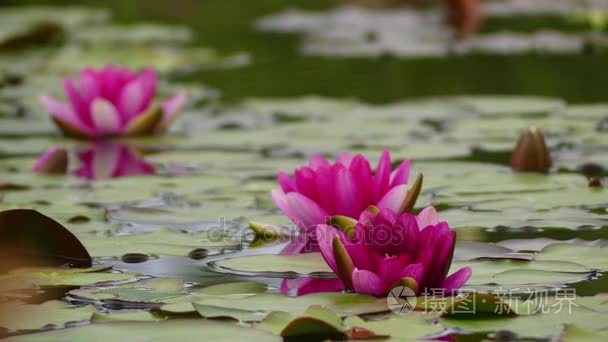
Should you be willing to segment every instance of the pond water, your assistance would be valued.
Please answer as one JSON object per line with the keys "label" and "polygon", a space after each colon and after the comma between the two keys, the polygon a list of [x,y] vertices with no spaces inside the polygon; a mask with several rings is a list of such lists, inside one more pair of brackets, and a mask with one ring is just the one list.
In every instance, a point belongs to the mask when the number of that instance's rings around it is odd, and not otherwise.
{"label": "pond water", "polygon": [[[399,340],[449,336],[459,341],[496,340],[605,339],[607,330],[608,200],[604,178],[608,173],[608,106],[604,89],[606,58],[604,28],[587,12],[575,12],[567,0],[545,10],[502,6],[492,8],[481,33],[465,43],[448,40],[437,9],[429,5],[407,10],[354,8],[352,2],[298,0],[228,1],[105,1],[101,11],[96,1],[83,1],[84,7],[27,7],[44,1],[4,1],[0,10],[0,210],[31,208],[57,221],[78,238],[93,258],[93,268],[42,268],[13,270],[0,276],[0,333],[18,340],[57,340],[103,338],[161,340],[204,336],[229,341],[245,334],[256,340],[273,340],[282,337],[354,339],[373,334]],[[425,177],[415,211],[432,204],[458,234],[451,271],[468,265],[474,270],[457,303],[439,302],[465,312],[435,310],[397,315],[388,310],[387,299],[345,292],[319,253],[292,253],[304,237],[270,198],[280,170],[291,174],[316,154],[335,159],[342,151],[365,155],[375,166],[385,148],[390,150],[394,168],[407,158],[412,160],[411,184],[419,172]],[[40,93],[62,98],[62,79],[87,67],[117,64],[137,69],[152,65],[159,74],[158,96],[167,98],[183,89],[189,94],[184,111],[164,135],[90,142],[62,137],[39,102]],[[543,131],[553,162],[549,173],[515,173],[510,168],[510,156],[520,134],[533,125]],[[50,148],[67,153],[60,176],[32,172],[37,159]],[[38,229],[9,219],[0,221],[3,235],[16,227]],[[71,5],[72,1],[53,1],[53,5]],[[417,298],[419,309],[430,302]]]}

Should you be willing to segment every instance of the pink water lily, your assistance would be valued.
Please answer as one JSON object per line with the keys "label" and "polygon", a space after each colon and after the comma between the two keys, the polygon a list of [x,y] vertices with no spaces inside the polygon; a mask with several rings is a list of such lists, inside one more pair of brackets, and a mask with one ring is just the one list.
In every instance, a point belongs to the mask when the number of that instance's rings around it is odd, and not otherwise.
{"label": "pink water lily", "polygon": [[42,95],[40,99],[42,104],[51,115],[54,121],[64,134],[75,137],[97,139],[111,136],[132,135],[147,135],[164,131],[176,116],[184,105],[186,98],[185,92],[181,91],[171,98],[159,104],[153,101],[156,94],[157,78],[155,71],[148,67],[138,74],[128,69],[109,65],[99,71],[90,67],[83,70],[76,81],[68,77],[64,78],[64,90],[69,104],[62,103],[50,95]]}
{"label": "pink water lily", "polygon": [[397,212],[401,211],[407,192],[407,184],[410,171],[410,160],[405,160],[392,172],[391,167],[391,160],[390,153],[385,150],[382,154],[375,172],[372,172],[369,161],[362,155],[353,156],[347,153],[342,153],[334,164],[319,156],[312,157],[307,166],[296,169],[293,177],[283,172],[279,173],[278,180],[281,188],[272,191],[272,197],[279,208],[296,224],[306,232],[313,232],[318,224],[326,223],[328,218],[335,215],[341,215],[353,218],[357,218],[370,204],[382,209],[389,208]]}
{"label": "pink water lily", "polygon": [[126,145],[106,142],[93,144],[92,146],[76,151],[75,155],[78,160],[79,164],[75,169],[69,168],[68,159],[68,153],[65,148],[58,146],[54,146],[45,151],[33,166],[33,171],[38,173],[51,174],[72,174],[81,178],[92,180],[96,180],[125,177],[130,176],[152,174],[155,172],[155,167],[139,156],[136,150]]}
{"label": "pink water lily", "polygon": [[461,269],[449,276],[447,274],[450,267],[455,245],[455,235],[446,222],[440,222],[437,213],[433,207],[427,207],[417,217],[407,212],[400,215],[388,208],[379,211],[373,210],[366,210],[350,230],[343,231],[325,224],[318,225],[316,235],[322,255],[329,266],[339,277],[347,288],[356,292],[378,296],[383,296],[396,286],[408,286],[419,295],[428,289],[443,289],[447,295],[460,288],[470,277],[472,272],[469,266]]}

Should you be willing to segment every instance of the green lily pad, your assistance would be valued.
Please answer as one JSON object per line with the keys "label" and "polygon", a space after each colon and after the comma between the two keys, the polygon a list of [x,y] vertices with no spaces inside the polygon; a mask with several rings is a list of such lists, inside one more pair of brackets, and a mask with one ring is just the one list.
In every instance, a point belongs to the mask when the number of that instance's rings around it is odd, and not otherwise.
{"label": "green lily pad", "polygon": [[10,312],[10,315],[3,314],[0,318],[0,326],[10,330],[36,330],[51,325],[61,329],[68,322],[89,321],[96,309],[92,306],[76,307],[61,301],[49,301],[38,305],[34,305],[17,303],[3,303],[2,312]]}
{"label": "green lily pad", "polygon": [[230,248],[236,248],[241,244],[239,239],[224,233],[213,233],[203,232],[190,234],[186,232],[163,229],[152,232],[128,235],[106,236],[84,236],[81,238],[83,243],[93,256],[98,257],[119,257],[128,253],[137,253],[157,255],[177,255],[184,256],[193,250],[199,248],[213,249]]}
{"label": "green lily pad", "polygon": [[244,257],[228,258],[216,261],[211,263],[211,267],[217,271],[229,273],[255,275],[262,275],[262,274],[274,276],[292,277],[302,275],[310,275],[328,273],[333,273],[322,257],[320,253],[308,253],[296,255],[253,255]]}
{"label": "green lily pad", "polygon": [[8,340],[13,341],[40,341],[79,340],[95,338],[100,341],[109,339],[116,340],[128,340],[134,336],[147,341],[162,341],[175,339],[184,340],[194,340],[204,336],[209,339],[221,341],[237,340],[245,336],[251,341],[280,341],[280,337],[275,337],[271,334],[260,330],[243,327],[228,323],[211,321],[185,319],[183,320],[171,320],[156,322],[133,322],[103,323],[77,327],[73,328],[13,337]]}
{"label": "green lily pad", "polygon": [[585,266],[593,269],[604,270],[608,270],[608,248],[584,246],[579,246],[571,244],[562,244],[560,243],[547,246],[539,253],[535,256],[535,260],[541,261],[560,260],[566,260],[570,262],[578,263]]}

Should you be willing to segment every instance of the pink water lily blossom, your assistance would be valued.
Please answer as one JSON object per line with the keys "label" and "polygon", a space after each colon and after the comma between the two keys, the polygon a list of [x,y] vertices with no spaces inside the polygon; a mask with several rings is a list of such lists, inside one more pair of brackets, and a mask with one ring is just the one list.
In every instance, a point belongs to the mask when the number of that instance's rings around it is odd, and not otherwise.
{"label": "pink water lily blossom", "polygon": [[377,296],[384,296],[394,287],[399,285],[408,286],[419,295],[427,289],[444,289],[446,294],[450,294],[465,284],[472,274],[471,268],[465,267],[448,276],[455,245],[455,234],[449,227],[447,222],[440,222],[437,213],[433,207],[427,207],[417,217],[407,212],[400,215],[388,208],[375,212],[371,210],[363,212],[352,230],[346,233],[334,227],[323,224],[317,226],[316,235],[322,255],[329,266],[339,277],[347,288],[357,292]]}
{"label": "pink water lily blossom", "polygon": [[370,204],[382,209],[389,208],[399,213],[407,194],[407,184],[410,171],[410,160],[405,160],[392,172],[390,152],[384,150],[374,173],[369,162],[362,154],[354,156],[343,152],[333,164],[319,156],[312,157],[307,165],[295,170],[294,176],[290,176],[283,172],[279,173],[278,180],[281,188],[272,191],[272,198],[279,208],[296,224],[306,233],[313,233],[318,224],[325,223],[330,216],[341,215],[356,219]]}
{"label": "pink water lily blossom", "polygon": [[64,78],[64,89],[68,104],[64,103],[51,96],[42,95],[40,100],[45,109],[50,113],[54,121],[64,134],[81,138],[96,139],[113,136],[130,135],[147,135],[164,131],[180,111],[186,100],[186,93],[181,91],[171,98],[161,103],[156,103],[154,99],[157,89],[157,76],[153,68],[147,68],[138,74],[128,69],[109,65],[100,70],[89,68],[84,69],[76,80],[69,77]]}

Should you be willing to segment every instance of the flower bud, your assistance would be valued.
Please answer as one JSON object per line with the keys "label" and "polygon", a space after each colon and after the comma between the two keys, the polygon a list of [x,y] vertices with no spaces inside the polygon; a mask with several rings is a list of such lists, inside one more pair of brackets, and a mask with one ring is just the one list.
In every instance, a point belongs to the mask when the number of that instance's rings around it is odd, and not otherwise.
{"label": "flower bud", "polygon": [[511,158],[511,164],[512,170],[520,172],[540,172],[544,173],[548,172],[552,164],[551,157],[546,145],[544,137],[540,130],[534,127],[531,127],[522,134],[519,139]]}

